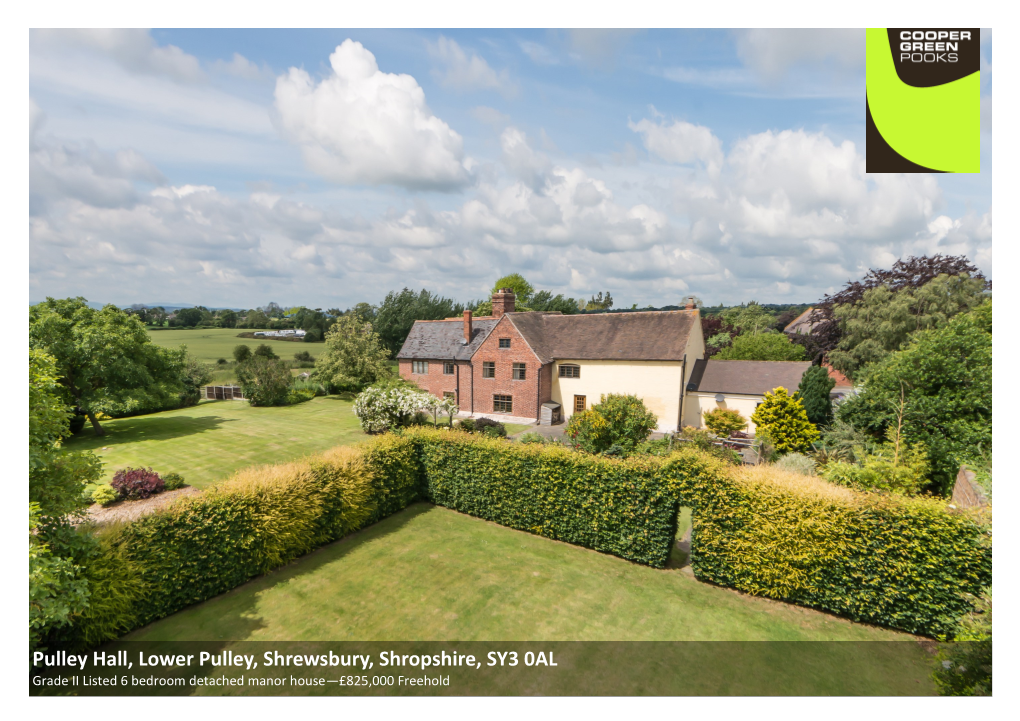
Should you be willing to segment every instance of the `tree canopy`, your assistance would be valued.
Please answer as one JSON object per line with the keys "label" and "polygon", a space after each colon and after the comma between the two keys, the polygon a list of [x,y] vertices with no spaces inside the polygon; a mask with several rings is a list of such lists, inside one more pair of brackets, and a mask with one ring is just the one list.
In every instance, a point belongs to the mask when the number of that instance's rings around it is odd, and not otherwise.
{"label": "tree canopy", "polygon": [[383,345],[392,358],[399,351],[416,320],[437,320],[458,315],[463,312],[464,306],[448,298],[433,294],[424,289],[417,293],[405,287],[400,293],[390,291],[379,307],[373,325],[380,337]]}
{"label": "tree canopy", "polygon": [[58,300],[51,298],[30,308],[29,345],[33,348],[46,351],[55,359],[59,382],[66,391],[68,400],[86,413],[98,436],[104,432],[94,414],[102,412],[111,414],[166,407],[177,403],[183,390],[182,375],[185,364],[186,348],[166,349],[152,343],[144,326],[138,318],[130,316],[111,304],[97,310],[89,307],[85,298]]}
{"label": "tree canopy", "polygon": [[992,305],[989,299],[975,309],[958,315],[939,327],[914,333],[905,348],[891,353],[865,369],[860,380],[861,391],[838,406],[837,418],[868,432],[877,439],[885,437],[890,426],[902,423],[903,438],[910,444],[923,443],[927,450],[932,477],[932,489],[943,494],[951,491],[959,466],[990,451],[992,441]]}
{"label": "tree canopy", "polygon": [[500,289],[509,288],[514,291],[516,304],[526,307],[530,306],[530,302],[535,291],[534,287],[519,273],[513,273],[504,276],[496,281],[491,291],[492,294],[497,293]]}
{"label": "tree canopy", "polygon": [[837,345],[828,355],[828,360],[835,368],[851,378],[867,365],[877,362],[893,351],[898,350],[906,344],[911,333],[940,326],[955,315],[975,307],[985,299],[985,280],[964,274],[953,276],[943,274],[916,288],[906,287],[895,292],[888,284],[865,290],[858,302],[835,305],[832,313],[840,324],[841,337]]}
{"label": "tree canopy", "polygon": [[317,376],[320,381],[337,390],[346,391],[359,390],[389,375],[386,360],[389,354],[382,344],[381,338],[373,329],[371,324],[356,314],[350,313],[339,318],[326,335],[324,350],[316,361]]}
{"label": "tree canopy", "polygon": [[713,356],[715,359],[724,360],[792,361],[806,360],[806,351],[802,346],[792,343],[785,333],[771,332],[748,335],[740,335],[732,339],[732,345],[725,347]]}

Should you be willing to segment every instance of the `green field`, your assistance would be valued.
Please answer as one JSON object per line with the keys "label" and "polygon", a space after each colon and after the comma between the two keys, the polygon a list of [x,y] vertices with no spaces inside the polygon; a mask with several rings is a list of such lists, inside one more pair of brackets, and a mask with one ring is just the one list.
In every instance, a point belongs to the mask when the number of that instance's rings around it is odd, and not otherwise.
{"label": "green field", "polygon": [[165,347],[176,348],[183,344],[187,344],[188,352],[202,362],[213,364],[221,358],[231,361],[234,347],[240,344],[248,345],[254,348],[263,343],[269,344],[278,356],[286,360],[292,359],[295,352],[308,351],[316,357],[324,346],[322,343],[303,343],[265,339],[239,338],[238,333],[249,331],[233,329],[175,329],[149,331],[150,337],[155,344]]}
{"label": "green field", "polygon": [[[814,655],[808,674],[795,674],[767,692],[838,694],[932,694],[929,657],[908,634],[854,623],[816,611],[744,595],[697,581],[678,567],[657,570],[584,549],[512,530],[428,504],[417,504],[365,530],[236,589],[129,634],[122,641],[220,641],[225,649],[240,641],[770,641],[901,642],[897,643],[802,644],[796,647]],[[736,667],[738,648],[717,644],[713,662],[682,671],[738,693],[752,691]],[[748,644],[764,653],[779,653],[779,646]]]}
{"label": "green field", "polygon": [[107,434],[97,438],[88,424],[64,444],[68,450],[93,450],[105,464],[103,482],[109,482],[116,470],[128,466],[148,466],[161,473],[175,471],[183,475],[188,484],[202,489],[226,478],[238,469],[251,465],[289,461],[339,445],[347,445],[366,438],[352,409],[352,402],[337,396],[325,396],[292,406],[263,408],[252,407],[245,401],[203,401],[193,407],[101,422]]}

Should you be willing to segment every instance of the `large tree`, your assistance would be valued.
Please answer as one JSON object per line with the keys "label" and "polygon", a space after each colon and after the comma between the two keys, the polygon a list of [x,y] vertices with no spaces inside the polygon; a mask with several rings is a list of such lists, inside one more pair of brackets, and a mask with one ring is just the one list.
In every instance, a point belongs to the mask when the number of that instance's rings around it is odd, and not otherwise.
{"label": "large tree", "polygon": [[550,291],[542,290],[535,293],[530,299],[529,306],[532,311],[557,311],[563,314],[575,314],[579,312],[578,301],[573,298],[568,298],[561,294],[553,295]]}
{"label": "large tree", "polygon": [[775,321],[775,315],[770,311],[755,301],[751,301],[745,305],[730,308],[723,312],[723,318],[728,325],[736,329],[742,335],[755,335],[769,331]]}
{"label": "large tree", "polygon": [[437,320],[458,315],[463,311],[464,306],[448,298],[433,294],[424,289],[417,293],[405,288],[398,293],[390,291],[380,306],[373,325],[387,351],[393,356],[399,351],[416,320]]}
{"label": "large tree", "polygon": [[178,310],[175,315],[175,319],[179,325],[187,327],[194,327],[203,320],[203,310],[197,307],[191,308],[183,308]]}
{"label": "large tree", "polygon": [[775,332],[767,332],[754,334],[742,334],[732,340],[732,345],[725,347],[712,357],[721,360],[793,361],[801,361],[806,359],[806,352],[802,346],[792,343],[786,334]]}
{"label": "large tree", "polygon": [[834,316],[840,323],[841,337],[836,347],[829,352],[828,360],[835,368],[851,378],[866,366],[905,346],[911,333],[940,326],[956,314],[967,311],[981,303],[986,296],[984,279],[970,277],[966,274],[952,276],[943,274],[916,288],[907,287],[895,292],[887,284],[866,290],[858,302],[838,305],[833,309]]}
{"label": "large tree", "polygon": [[100,412],[119,413],[165,407],[175,403],[182,391],[182,374],[185,364],[186,348],[168,349],[153,344],[143,324],[111,304],[99,310],[89,307],[85,298],[51,299],[30,308],[29,348],[44,350],[55,358],[58,376],[69,400],[87,415],[97,435],[105,434],[95,415]]}
{"label": "large tree", "polygon": [[324,350],[316,361],[317,378],[334,389],[345,391],[359,390],[389,375],[386,361],[388,354],[378,334],[373,331],[372,325],[356,314],[347,314],[338,319],[326,335]]}
{"label": "large tree", "polygon": [[927,450],[932,476],[932,490],[945,494],[950,493],[960,464],[974,461],[992,449],[992,311],[989,299],[976,309],[956,316],[937,328],[916,332],[903,350],[893,352],[865,369],[860,380],[861,391],[838,405],[837,418],[870,433],[877,439],[885,438],[889,427],[902,427],[902,437],[910,444],[923,443]]}
{"label": "large tree", "polygon": [[890,269],[870,269],[861,280],[847,282],[843,289],[824,298],[814,309],[811,318],[816,324],[809,335],[802,339],[819,358],[837,347],[843,335],[842,324],[835,314],[835,310],[838,306],[862,302],[865,291],[885,285],[894,293],[907,289],[919,288],[940,275],[958,276],[965,274],[971,278],[977,278],[985,282],[985,288],[990,289],[991,285],[977,267],[964,256],[947,256],[937,254],[933,256],[914,256],[896,261]]}

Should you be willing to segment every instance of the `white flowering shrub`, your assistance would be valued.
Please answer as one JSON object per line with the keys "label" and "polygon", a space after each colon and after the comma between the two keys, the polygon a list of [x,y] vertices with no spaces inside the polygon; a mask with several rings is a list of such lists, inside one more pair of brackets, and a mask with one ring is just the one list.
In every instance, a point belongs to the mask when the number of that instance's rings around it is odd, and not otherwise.
{"label": "white flowering shrub", "polygon": [[451,426],[452,426],[453,418],[459,410],[458,406],[452,398],[439,398],[429,394],[429,398],[423,410],[431,415],[433,419],[434,425],[438,425],[438,416],[443,415],[449,417]]}
{"label": "white flowering shrub", "polygon": [[374,433],[382,432],[393,428],[407,425],[416,414],[426,412],[431,413],[431,403],[435,400],[441,400],[424,391],[403,387],[381,388],[371,387],[358,394],[353,407],[353,411],[359,419],[362,428],[365,432]]}

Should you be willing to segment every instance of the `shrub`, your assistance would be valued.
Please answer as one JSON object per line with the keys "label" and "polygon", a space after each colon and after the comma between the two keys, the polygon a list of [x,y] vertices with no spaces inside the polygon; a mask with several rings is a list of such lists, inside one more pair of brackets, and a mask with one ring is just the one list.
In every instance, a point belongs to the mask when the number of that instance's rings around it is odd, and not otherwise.
{"label": "shrub", "polygon": [[135,499],[145,499],[164,490],[164,482],[159,475],[150,468],[128,468],[117,470],[110,485],[122,498]]}
{"label": "shrub", "polygon": [[640,399],[633,395],[603,394],[599,402],[586,411],[572,415],[565,430],[567,436],[577,448],[590,453],[603,453],[614,445],[619,445],[625,453],[633,452],[637,445],[646,439],[657,426],[657,417],[648,410]]}
{"label": "shrub", "polygon": [[283,404],[287,401],[293,380],[289,370],[282,362],[259,355],[255,356],[239,364],[236,369],[237,379],[245,397],[252,406],[274,406]]}
{"label": "shrub", "polygon": [[679,439],[681,444],[712,456],[730,465],[739,465],[743,463],[742,456],[736,451],[717,444],[718,440],[712,433],[703,429],[697,429],[689,426],[681,429]]}
{"label": "shrub", "polygon": [[457,427],[461,430],[470,433],[474,432],[475,428],[475,423],[474,419],[467,418],[459,421]]}
{"label": "shrub", "polygon": [[176,490],[183,487],[185,483],[183,476],[175,472],[171,472],[163,474],[164,487],[166,491]]}
{"label": "shrub", "polygon": [[235,346],[232,354],[236,363],[241,363],[251,358],[252,354],[250,346],[246,344],[240,344]]}
{"label": "shrub", "polygon": [[835,385],[835,380],[829,376],[827,369],[821,366],[813,365],[803,375],[798,388],[798,394],[805,408],[809,421],[816,425],[826,425],[831,423],[833,414],[830,392]]}
{"label": "shrub", "polygon": [[220,358],[216,361],[218,365],[225,365],[229,362],[224,358]]}
{"label": "shrub", "polygon": [[299,352],[294,353],[294,359],[299,362],[306,363],[314,363],[314,358],[307,349]]}
{"label": "shrub", "polygon": [[259,344],[253,352],[253,356],[273,360],[278,360],[279,358],[270,345],[266,344]]}
{"label": "shrub", "polygon": [[822,475],[832,483],[861,490],[886,491],[914,495],[918,494],[928,481],[928,469],[927,454],[922,443],[911,447],[904,443],[898,448],[891,442],[880,447],[873,453],[864,453],[860,464],[833,461],[826,465]]}
{"label": "shrub", "polygon": [[778,470],[810,476],[817,476],[817,471],[814,461],[808,456],[798,453],[789,453],[777,460],[774,465]]}
{"label": "shrub", "polygon": [[102,506],[107,506],[120,498],[120,493],[110,485],[106,484],[100,484],[95,487],[91,494],[92,501]]}
{"label": "shrub", "polygon": [[719,408],[704,412],[703,417],[704,425],[711,431],[717,435],[725,438],[734,432],[743,430],[747,428],[748,422],[738,411],[730,409]]}
{"label": "shrub", "polygon": [[933,677],[940,695],[951,696],[992,696],[992,591],[989,587],[979,596],[967,595],[975,609],[960,619],[953,632],[954,643],[943,645],[936,657],[936,666]]}
{"label": "shrub", "polygon": [[546,444],[549,439],[536,432],[530,431],[522,434],[518,437],[518,441],[523,444]]}
{"label": "shrub", "polygon": [[403,385],[397,385],[387,388],[371,387],[359,393],[354,402],[353,411],[358,417],[364,432],[377,433],[411,425],[415,419],[431,401],[431,394],[416,388],[407,387]]}
{"label": "shrub", "polygon": [[692,566],[697,578],[754,594],[826,610],[852,619],[932,636],[950,632],[957,618],[971,609],[962,593],[979,593],[991,580],[991,536],[977,515],[947,511],[944,503],[932,499],[858,493],[821,480],[781,471],[772,465],[734,469],[705,488],[695,505]]}
{"label": "shrub", "polygon": [[315,389],[304,387],[302,388],[291,388],[288,394],[286,402],[287,405],[292,405],[310,400],[317,395]]}
{"label": "shrub", "polygon": [[809,421],[803,405],[797,395],[790,396],[786,388],[780,387],[765,395],[763,401],[755,410],[751,419],[756,425],[767,433],[777,452],[781,454],[808,450],[812,441],[816,440],[820,434],[813,424]]}
{"label": "shrub", "polygon": [[482,433],[488,436],[507,437],[507,432],[503,423],[489,418],[482,417],[474,420],[474,431]]}

